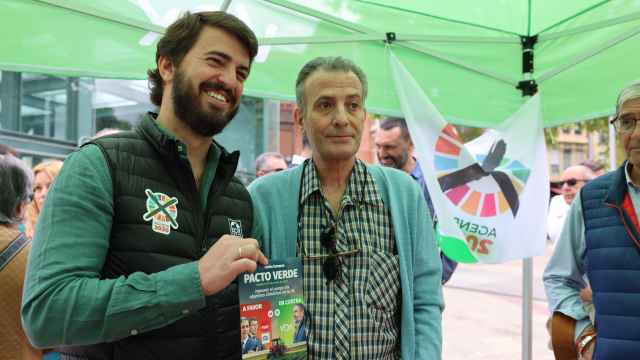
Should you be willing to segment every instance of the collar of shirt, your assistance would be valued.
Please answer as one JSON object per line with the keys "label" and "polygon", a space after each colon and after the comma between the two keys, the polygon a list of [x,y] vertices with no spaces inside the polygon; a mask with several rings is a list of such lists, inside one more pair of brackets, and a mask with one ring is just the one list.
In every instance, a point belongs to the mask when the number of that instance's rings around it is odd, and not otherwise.
{"label": "collar of shirt", "polygon": [[[209,148],[206,159],[206,165],[203,179],[201,181],[201,185],[199,189],[199,196],[203,208],[207,208],[207,203],[209,192],[214,180],[221,155],[222,155],[222,149],[212,137],[212,144]],[[182,142],[169,130],[164,128],[156,121],[158,116],[157,114],[150,112],[148,115],[152,121],[153,125],[166,137],[174,143],[179,155],[180,159],[190,164],[188,157],[186,145]]]}
{"label": "collar of shirt", "polygon": [[415,180],[419,180],[423,178],[424,176],[419,163],[417,159],[416,160],[414,156],[415,164],[415,166],[411,172],[410,174]]}
{"label": "collar of shirt", "polygon": [[[364,163],[357,158],[355,164],[350,176],[346,191],[343,197],[343,204],[354,204],[353,199],[362,199],[362,202],[377,205],[382,205],[382,199],[379,193],[375,189],[375,185],[372,178],[368,172]],[[305,160],[301,166],[304,166],[303,174],[301,183],[300,198],[300,205],[303,205],[311,195],[317,191],[321,192],[321,186],[317,170],[312,158]]]}
{"label": "collar of shirt", "polygon": [[[167,129],[161,126],[157,121],[158,115],[153,113],[149,113],[149,115],[153,121],[152,122],[154,125],[161,133],[174,142],[179,154],[181,158],[186,159],[188,158],[187,153],[187,148],[185,144],[176,137],[174,133]],[[217,157],[219,156],[220,150],[216,142],[212,138],[212,145],[207,156],[208,160],[211,156]]]}
{"label": "collar of shirt", "polygon": [[640,186],[634,184],[630,176],[630,169],[632,165],[628,160],[625,166],[625,176],[628,187],[636,192],[640,191]]}

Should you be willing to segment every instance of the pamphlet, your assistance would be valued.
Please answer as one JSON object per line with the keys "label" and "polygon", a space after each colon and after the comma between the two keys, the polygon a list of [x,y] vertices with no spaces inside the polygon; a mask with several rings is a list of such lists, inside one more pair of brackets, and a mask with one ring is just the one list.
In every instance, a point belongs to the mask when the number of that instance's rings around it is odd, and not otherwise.
{"label": "pamphlet", "polygon": [[303,295],[303,272],[301,260],[297,258],[289,258],[282,260],[270,260],[267,266],[258,266],[256,273],[244,273],[240,275],[239,286],[241,338],[242,359],[307,359],[307,337],[304,319],[305,311]]}

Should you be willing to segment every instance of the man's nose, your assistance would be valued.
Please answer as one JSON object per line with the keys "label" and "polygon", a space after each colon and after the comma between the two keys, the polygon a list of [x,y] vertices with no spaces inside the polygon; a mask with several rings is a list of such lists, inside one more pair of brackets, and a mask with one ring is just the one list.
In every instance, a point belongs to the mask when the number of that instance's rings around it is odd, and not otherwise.
{"label": "man's nose", "polygon": [[336,125],[343,126],[347,124],[348,123],[347,110],[345,106],[343,105],[338,105],[335,112],[334,113],[333,120]]}
{"label": "man's nose", "polygon": [[238,81],[237,78],[235,69],[231,66],[226,66],[222,71],[218,77],[218,79],[230,89],[233,89],[236,85]]}

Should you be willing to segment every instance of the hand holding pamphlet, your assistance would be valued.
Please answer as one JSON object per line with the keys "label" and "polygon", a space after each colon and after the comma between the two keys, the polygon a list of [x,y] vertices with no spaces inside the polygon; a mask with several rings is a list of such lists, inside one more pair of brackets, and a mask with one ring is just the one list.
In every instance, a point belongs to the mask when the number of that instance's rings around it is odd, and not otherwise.
{"label": "hand holding pamphlet", "polygon": [[267,266],[259,266],[255,273],[244,273],[240,275],[239,282],[241,337],[240,347],[242,347],[243,359],[307,359],[307,339],[305,331],[305,311],[303,295],[303,271],[301,261],[298,257],[281,260],[271,260]]}

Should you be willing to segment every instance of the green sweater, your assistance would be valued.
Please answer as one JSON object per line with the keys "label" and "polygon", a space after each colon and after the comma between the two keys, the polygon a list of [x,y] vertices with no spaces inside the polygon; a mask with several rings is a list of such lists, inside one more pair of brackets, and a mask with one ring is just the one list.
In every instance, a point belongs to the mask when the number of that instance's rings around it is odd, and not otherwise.
{"label": "green sweater", "polygon": [[[442,337],[441,332],[441,313],[444,307],[441,284],[441,263],[431,220],[420,188],[408,175],[398,170],[376,166],[368,166],[368,170],[372,174],[385,205],[390,207],[400,263],[400,272],[402,291],[401,332],[401,353],[403,359],[421,359],[432,360],[441,358]],[[272,174],[255,180],[248,188],[254,202],[254,236],[261,244],[263,250],[268,258],[279,259],[296,256],[298,207],[299,195],[303,166],[298,166],[290,170]]]}
{"label": "green sweater", "polygon": [[[109,240],[113,215],[113,188],[108,166],[100,149],[94,145],[87,145],[69,156],[48,194],[43,211],[40,215],[26,274],[22,310],[22,319],[25,330],[34,345],[43,349],[63,345],[83,345],[113,341],[168,325],[190,313],[205,307],[205,301],[196,262],[182,264],[154,274],[136,273],[114,279],[100,279],[100,275],[109,247]],[[219,152],[214,148],[209,154],[204,181],[200,188],[201,200],[205,202],[218,164]]]}

